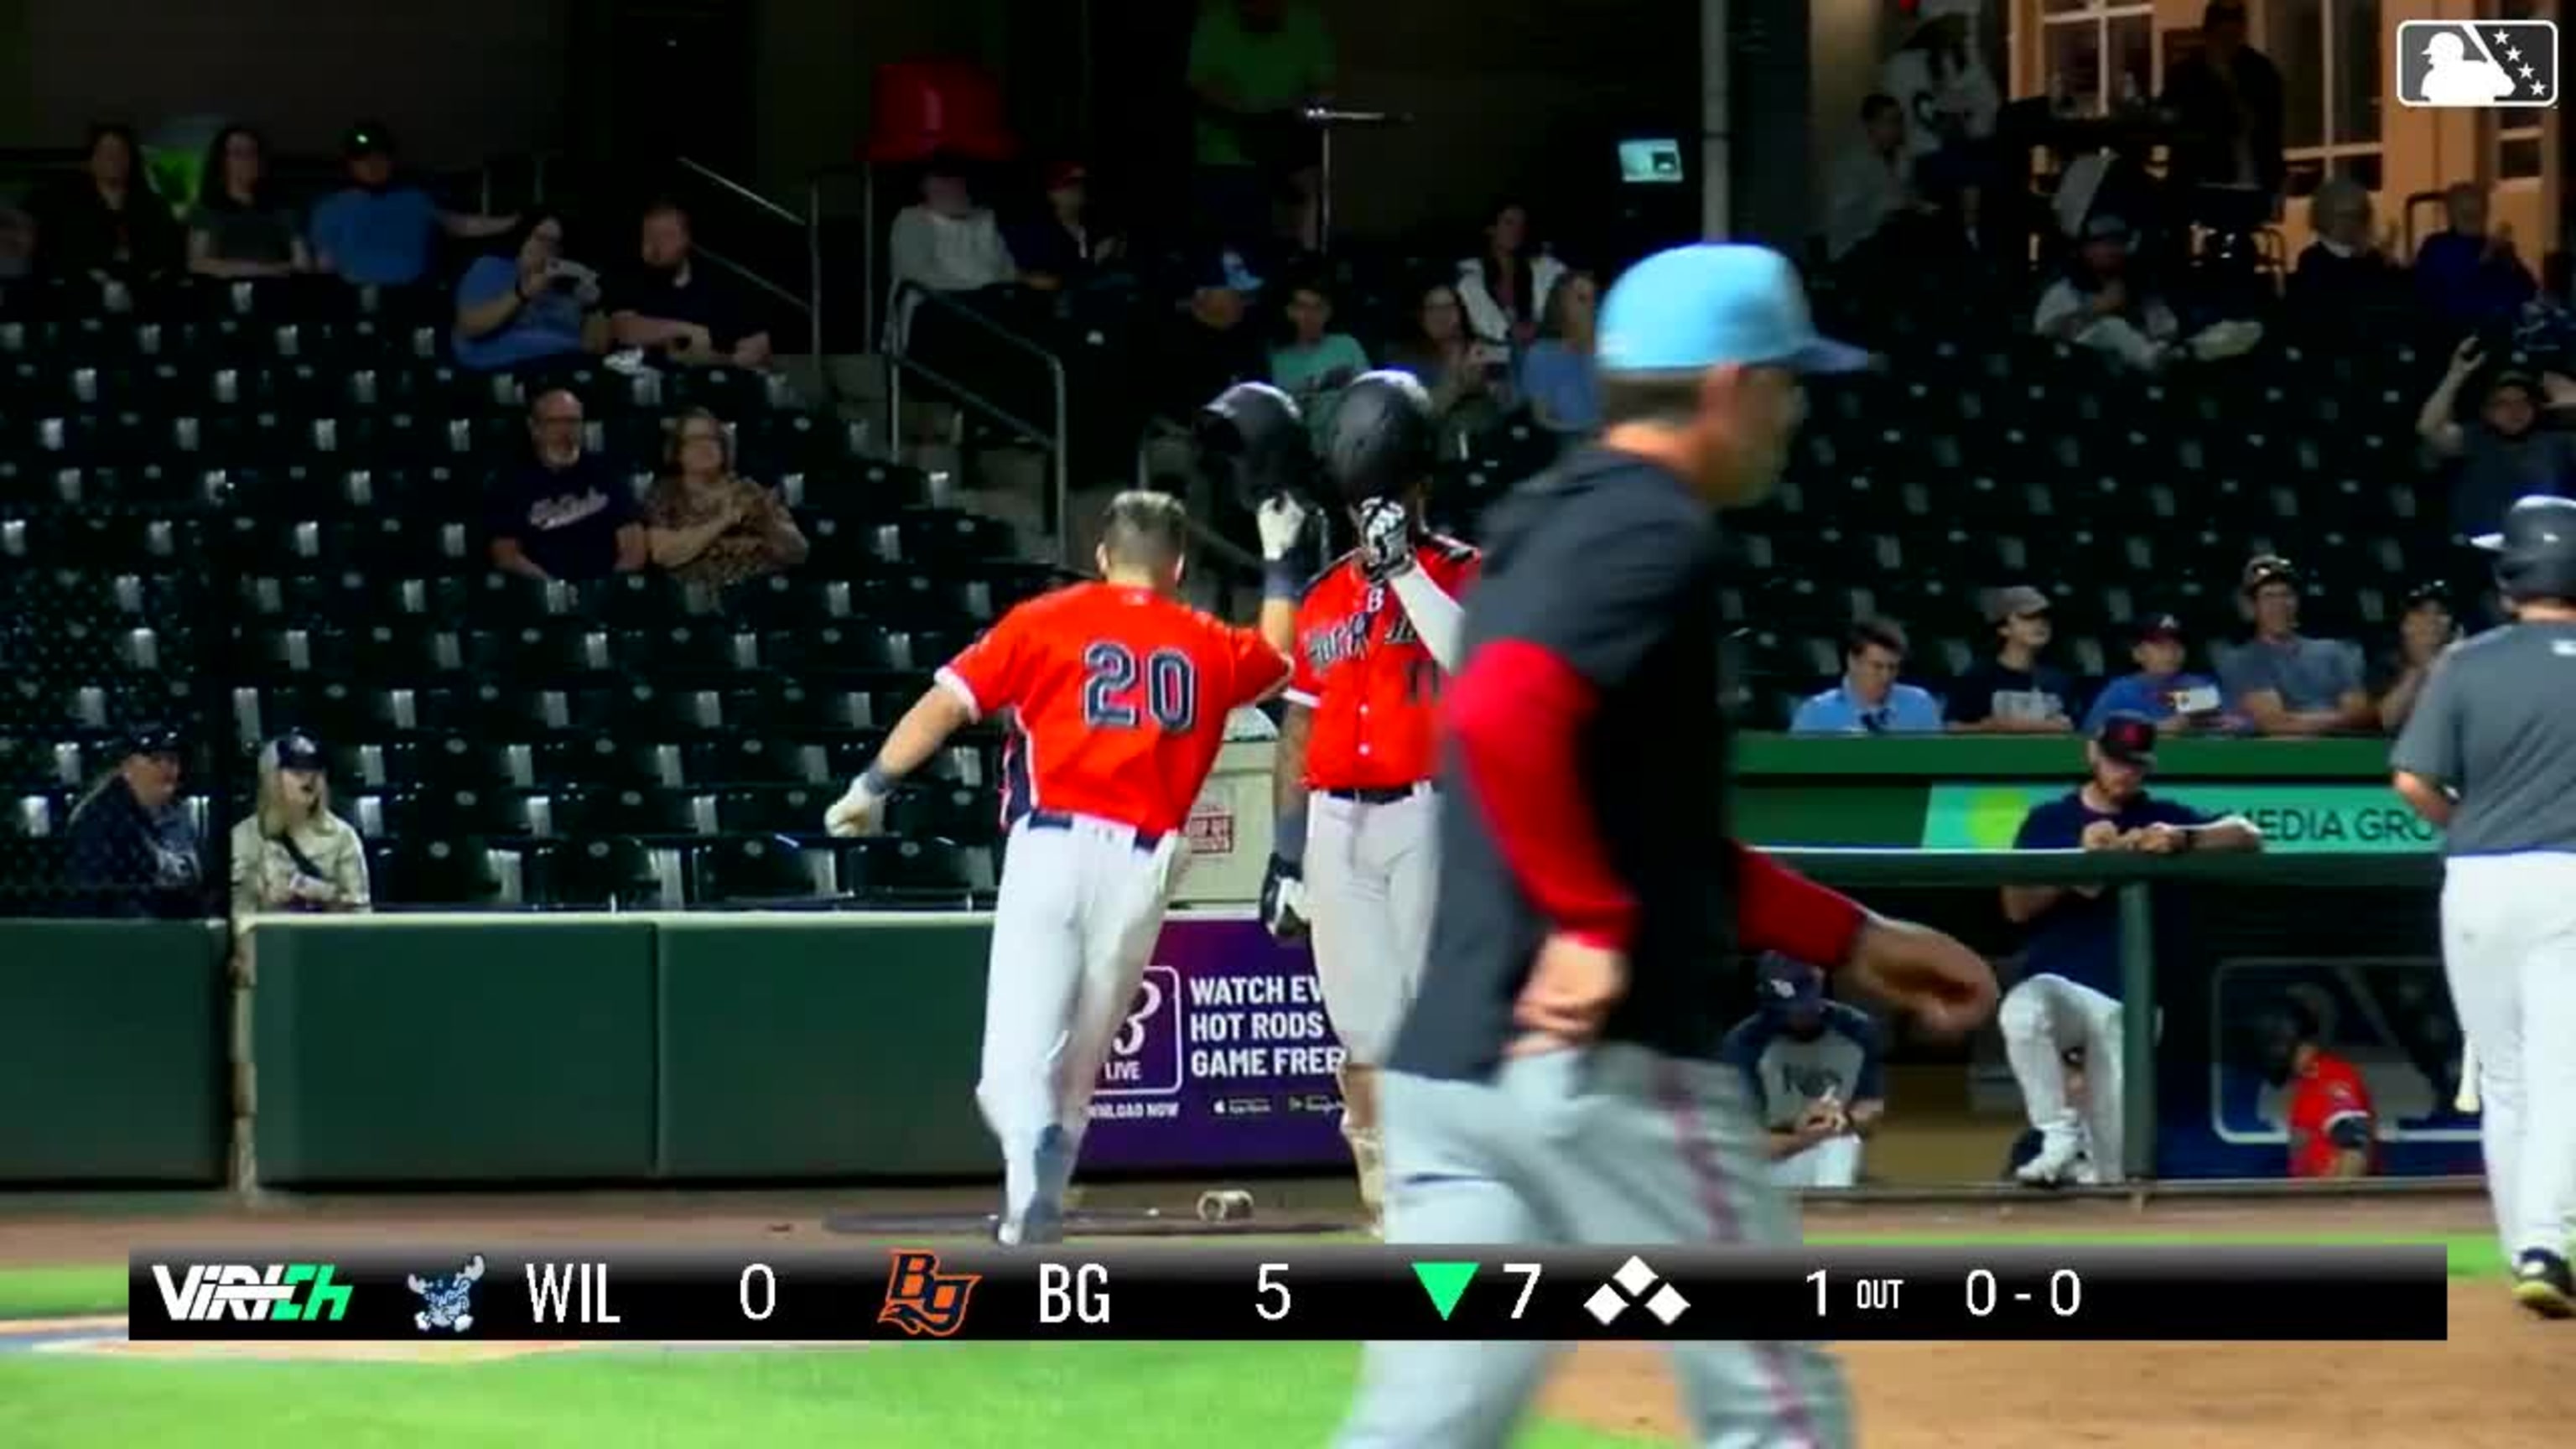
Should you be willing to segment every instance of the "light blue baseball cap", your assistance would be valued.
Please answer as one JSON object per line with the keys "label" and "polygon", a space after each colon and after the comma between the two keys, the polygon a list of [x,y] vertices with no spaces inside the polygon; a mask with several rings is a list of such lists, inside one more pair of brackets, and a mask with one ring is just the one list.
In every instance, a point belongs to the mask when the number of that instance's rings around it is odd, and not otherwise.
{"label": "light blue baseball cap", "polygon": [[1696,244],[1668,249],[1645,258],[1619,276],[1602,300],[1598,318],[1597,369],[1604,374],[1691,373],[1726,364],[1778,366],[1804,373],[1837,373],[1864,370],[1872,361],[1867,351],[1816,334],[1800,277],[1786,258],[1769,248],[1739,244]]}

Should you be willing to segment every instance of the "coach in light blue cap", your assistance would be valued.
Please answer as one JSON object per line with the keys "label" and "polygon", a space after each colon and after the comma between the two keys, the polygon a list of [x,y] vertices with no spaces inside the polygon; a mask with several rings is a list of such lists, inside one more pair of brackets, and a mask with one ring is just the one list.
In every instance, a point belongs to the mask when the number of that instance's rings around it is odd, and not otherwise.
{"label": "coach in light blue cap", "polygon": [[[1463,659],[1445,691],[1433,913],[1417,986],[1380,1073],[1388,1242],[1426,1245],[1497,1240],[1603,1247],[1706,1242],[1714,1220],[1746,1247],[1793,1246],[1797,1220],[1773,1188],[1763,1127],[1720,1053],[1743,954],[1769,951],[1831,971],[1942,1035],[1964,1034],[1992,1014],[1996,986],[1982,957],[1940,932],[1879,917],[1735,841],[1727,812],[1730,720],[1721,668],[1728,564],[1713,512],[1767,493],[1803,414],[1799,373],[1864,366],[1866,354],[1817,337],[1796,274],[1779,255],[1746,246],[1693,246],[1653,256],[1619,278],[1603,302],[1597,358],[1604,431],[1484,514],[1484,569],[1464,600]],[[1544,1368],[1544,1344],[1374,1343],[1336,1449],[1455,1449],[1506,1442]],[[1854,1439],[1842,1381],[1818,1344],[1673,1343],[1693,1416],[1690,1443],[1850,1449]]]}

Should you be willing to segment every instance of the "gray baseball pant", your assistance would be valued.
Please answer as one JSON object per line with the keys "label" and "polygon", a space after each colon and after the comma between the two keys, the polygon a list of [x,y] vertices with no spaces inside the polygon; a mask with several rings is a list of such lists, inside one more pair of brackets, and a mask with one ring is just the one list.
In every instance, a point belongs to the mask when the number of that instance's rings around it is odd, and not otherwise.
{"label": "gray baseball pant", "polygon": [[[1793,1202],[1770,1185],[1738,1072],[1718,1064],[1667,1057],[1636,1046],[1606,1044],[1510,1060],[1490,1082],[1460,1082],[1384,1073],[1380,1089],[1390,1194],[1386,1222],[1388,1243],[1507,1245],[1792,1244],[1800,1237]],[[1335,1442],[1338,1449],[1483,1449],[1504,1444],[1561,1345],[1532,1342],[1381,1342],[1368,1345],[1356,1403]],[[1697,1444],[1709,1449],[1848,1449],[1854,1442],[1851,1412],[1840,1370],[1818,1344],[1701,1342],[1670,1349]]]}

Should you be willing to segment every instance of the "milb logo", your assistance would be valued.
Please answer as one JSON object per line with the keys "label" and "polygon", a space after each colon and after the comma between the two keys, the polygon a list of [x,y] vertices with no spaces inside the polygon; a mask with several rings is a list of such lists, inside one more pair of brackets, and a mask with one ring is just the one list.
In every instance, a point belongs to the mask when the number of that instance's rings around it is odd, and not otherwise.
{"label": "milb logo", "polygon": [[2397,26],[2395,52],[2396,92],[2402,105],[2420,108],[2545,108],[2557,104],[2558,34],[2554,21],[2483,19],[2467,21],[2403,21]]}
{"label": "milb logo", "polygon": [[170,1322],[209,1322],[227,1318],[245,1322],[342,1321],[351,1289],[334,1281],[335,1265],[302,1263],[258,1265],[188,1265],[182,1277],[175,1278],[168,1266],[155,1264],[152,1272]]}

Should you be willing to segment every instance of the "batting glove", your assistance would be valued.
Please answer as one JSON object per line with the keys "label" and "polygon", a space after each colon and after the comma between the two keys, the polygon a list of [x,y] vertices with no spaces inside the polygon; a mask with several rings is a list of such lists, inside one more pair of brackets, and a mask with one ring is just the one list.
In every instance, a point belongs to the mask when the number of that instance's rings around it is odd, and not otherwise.
{"label": "batting glove", "polygon": [[1355,515],[1359,533],[1359,558],[1365,571],[1373,577],[1384,578],[1402,572],[1413,563],[1411,518],[1403,505],[1392,500],[1378,499],[1359,505]]}
{"label": "batting glove", "polygon": [[1285,559],[1297,547],[1308,520],[1308,511],[1288,494],[1280,494],[1261,503],[1256,510],[1256,524],[1262,555],[1266,562],[1277,562]]}
{"label": "batting glove", "polygon": [[890,793],[871,784],[869,777],[863,774],[852,782],[846,793],[827,810],[825,817],[826,831],[834,837],[849,838],[875,834],[882,824],[883,808]]}
{"label": "batting glove", "polygon": [[1265,927],[1275,939],[1285,942],[1305,938],[1309,932],[1304,907],[1304,888],[1301,868],[1273,855],[1270,859],[1260,894],[1260,916]]}

